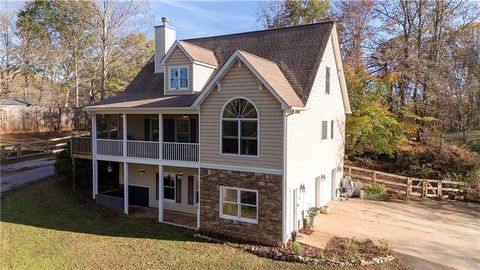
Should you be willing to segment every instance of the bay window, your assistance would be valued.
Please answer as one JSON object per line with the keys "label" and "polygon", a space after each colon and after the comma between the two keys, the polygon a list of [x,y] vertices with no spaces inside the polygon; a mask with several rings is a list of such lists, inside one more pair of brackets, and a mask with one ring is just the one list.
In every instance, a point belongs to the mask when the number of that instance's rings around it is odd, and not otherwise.
{"label": "bay window", "polygon": [[222,154],[230,154],[250,156],[258,156],[258,115],[257,110],[254,104],[248,100],[243,98],[237,98],[232,100],[226,104],[222,112],[221,121],[222,125],[221,132],[221,137],[222,145],[221,150]]}

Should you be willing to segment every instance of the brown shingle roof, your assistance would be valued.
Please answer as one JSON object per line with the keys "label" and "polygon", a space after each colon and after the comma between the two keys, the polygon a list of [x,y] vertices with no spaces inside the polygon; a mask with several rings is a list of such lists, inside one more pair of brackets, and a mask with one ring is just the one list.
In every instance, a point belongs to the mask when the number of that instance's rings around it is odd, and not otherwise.
{"label": "brown shingle roof", "polygon": [[[273,62],[277,65],[300,100],[305,104],[308,98],[334,23],[330,21],[320,23],[290,27],[202,38],[183,40],[182,43],[189,43],[204,48],[213,52],[220,67],[234,51],[241,50]],[[158,107],[186,107],[191,106],[199,94],[171,96],[163,96],[163,73],[154,73],[153,57],[128,86],[123,93],[95,104],[87,108],[121,108],[133,106],[137,108]]]}
{"label": "brown shingle roof", "polygon": [[190,95],[169,95],[165,96],[163,91],[164,83],[164,78],[163,73],[154,73],[154,62],[152,57],[122,93],[99,102],[91,106],[87,107],[87,109],[104,109],[127,108],[136,108],[140,109],[162,107],[175,107],[179,108],[184,107],[189,107],[195,100],[199,93]]}
{"label": "brown shingle roof", "polygon": [[241,50],[271,61],[276,63],[300,99],[306,104],[311,89],[321,60],[324,52],[334,24],[333,20],[320,23],[290,27],[235,34],[202,38],[183,40],[185,41],[213,51],[217,59],[220,67],[235,50]]}
{"label": "brown shingle roof", "polygon": [[282,100],[290,106],[297,107],[302,107],[304,105],[295,92],[276,63],[270,61],[251,54],[243,51],[238,52],[246,59],[265,81],[269,84]]}
{"label": "brown shingle roof", "polygon": [[216,58],[213,52],[209,50],[187,42],[183,41],[179,41],[179,43],[191,58],[195,61],[207,64],[214,66],[218,66],[218,63]]}

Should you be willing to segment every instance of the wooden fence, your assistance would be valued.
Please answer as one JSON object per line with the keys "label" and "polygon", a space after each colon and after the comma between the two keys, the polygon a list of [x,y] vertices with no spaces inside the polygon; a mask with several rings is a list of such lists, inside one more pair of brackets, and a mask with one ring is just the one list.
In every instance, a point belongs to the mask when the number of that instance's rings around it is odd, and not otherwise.
{"label": "wooden fence", "polygon": [[4,145],[0,146],[0,160],[4,161],[23,158],[42,155],[50,154],[54,154],[59,152],[63,150],[72,137],[73,136],[65,136],[67,137],[53,138],[41,143],[25,144],[16,144]]}
{"label": "wooden fence", "polygon": [[463,191],[464,183],[444,180],[423,179],[403,176],[377,171],[351,166],[345,165],[345,171],[346,175],[350,176],[355,180],[373,185],[380,184],[384,185],[388,191],[408,196],[431,197],[442,197],[452,192],[457,193],[462,193]]}

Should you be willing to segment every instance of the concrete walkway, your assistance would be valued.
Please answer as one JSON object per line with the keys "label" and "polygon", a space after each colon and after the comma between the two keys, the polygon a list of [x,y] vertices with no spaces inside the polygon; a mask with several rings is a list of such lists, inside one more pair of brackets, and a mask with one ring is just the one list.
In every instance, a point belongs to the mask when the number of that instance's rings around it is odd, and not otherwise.
{"label": "concrete walkway", "polygon": [[41,158],[43,159],[31,160],[15,163],[4,165],[2,165],[0,178],[1,186],[1,192],[5,192],[10,190],[16,187],[30,183],[36,181],[41,180],[50,176],[54,175],[54,159],[50,158]]}
{"label": "concrete walkway", "polygon": [[[394,249],[401,253],[458,269],[480,269],[480,205],[457,202],[439,202],[435,201],[419,202],[408,202],[402,201],[384,202],[353,199],[347,201],[334,201],[329,204],[331,212],[327,215],[319,215],[312,235],[303,237],[302,242],[314,246],[324,248],[329,239],[334,236],[368,238],[373,240],[386,239],[392,242]],[[422,267],[414,269],[425,269]]]}

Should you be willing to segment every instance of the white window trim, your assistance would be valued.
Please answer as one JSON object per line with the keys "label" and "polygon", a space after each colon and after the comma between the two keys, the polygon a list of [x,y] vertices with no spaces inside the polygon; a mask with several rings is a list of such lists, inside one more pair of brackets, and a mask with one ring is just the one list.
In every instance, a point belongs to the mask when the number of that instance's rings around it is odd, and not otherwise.
{"label": "white window trim", "polygon": [[[248,223],[258,224],[259,200],[258,202],[258,190],[240,188],[224,186],[220,186],[220,192],[219,205],[220,209],[219,214],[220,218],[232,220],[235,220]],[[241,217],[241,191],[254,192],[256,195],[256,204],[255,206],[257,210],[256,213],[256,218],[255,220]],[[237,212],[237,216],[224,215],[223,212],[223,194],[225,189],[237,190],[237,206],[238,204]],[[243,205],[247,205],[249,204],[245,204]],[[250,205],[248,206],[252,206],[254,205]]]}
{"label": "white window trim", "polygon": [[[190,87],[190,81],[189,72],[190,74],[189,66],[173,66],[168,68],[168,89],[169,91],[184,90],[188,90]],[[179,75],[180,76],[180,70],[180,69],[185,68],[187,69],[187,87],[180,87],[180,80],[179,79],[181,77],[179,77],[178,76],[178,84],[177,84],[179,87],[177,88],[172,88],[171,83],[171,77],[170,79],[172,69],[177,69],[179,70],[178,73]]]}
{"label": "white window trim", "polygon": [[[165,192],[163,198],[164,203],[165,202],[172,203],[176,203],[176,175],[173,173],[166,173],[165,172],[164,177],[169,176],[173,176],[173,191],[174,189],[173,196],[173,200],[171,199],[166,199],[165,196]],[[164,184],[163,187],[163,193],[164,191],[166,186]],[[169,188],[172,186],[168,186]]]}
{"label": "white window trim", "polygon": [[[221,156],[244,157],[259,158],[260,148],[260,116],[259,111],[255,103],[249,99],[245,97],[235,97],[230,99],[225,103],[220,112],[220,123],[219,125],[220,129],[219,131],[220,147],[219,151]],[[223,112],[225,108],[229,103],[236,99],[244,99],[250,102],[254,107],[257,113],[257,119],[249,118],[242,118],[241,121],[257,121],[257,155],[249,155],[241,154],[241,129],[239,118],[223,118]],[[239,135],[238,136],[238,154],[230,153],[223,153],[223,120],[232,121],[237,121],[237,127]]]}

